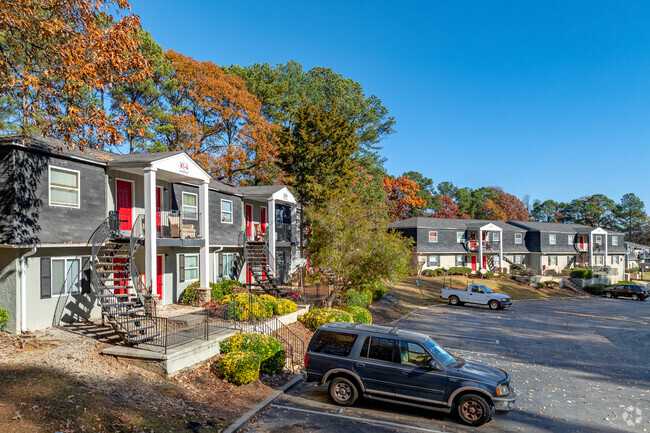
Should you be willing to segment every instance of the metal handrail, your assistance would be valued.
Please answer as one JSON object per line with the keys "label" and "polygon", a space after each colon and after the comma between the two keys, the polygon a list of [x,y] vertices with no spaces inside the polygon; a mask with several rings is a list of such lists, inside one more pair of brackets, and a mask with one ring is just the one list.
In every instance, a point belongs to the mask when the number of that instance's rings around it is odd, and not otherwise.
{"label": "metal handrail", "polygon": [[132,280],[135,293],[139,300],[144,305],[146,301],[145,295],[148,291],[146,285],[143,287],[141,276],[136,266],[135,259],[135,254],[138,248],[145,241],[145,223],[144,214],[139,214],[132,227],[130,239],[130,252],[129,256],[131,278]]}
{"label": "metal handrail", "polygon": [[100,285],[104,286],[105,284],[104,280],[98,275],[95,264],[97,259],[97,255],[104,243],[119,231],[119,214],[114,211],[110,211],[108,217],[104,219],[91,235],[87,244],[91,246],[91,262],[93,269],[93,289],[98,296],[100,294],[97,289]]}

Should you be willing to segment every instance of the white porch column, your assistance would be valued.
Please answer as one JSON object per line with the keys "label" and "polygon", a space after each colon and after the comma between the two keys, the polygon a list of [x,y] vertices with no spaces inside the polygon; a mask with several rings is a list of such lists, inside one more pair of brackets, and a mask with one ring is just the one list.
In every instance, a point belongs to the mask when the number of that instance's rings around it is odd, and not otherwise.
{"label": "white porch column", "polygon": [[156,258],[157,250],[156,217],[156,169],[148,167],[144,169],[144,195],[145,201],[144,205],[145,209],[145,269],[146,279],[145,284],[147,289],[151,291],[154,290],[155,286],[157,271],[157,262]]}
{"label": "white porch column", "polygon": [[201,287],[209,288],[209,269],[210,265],[209,258],[209,195],[208,182],[204,182],[199,187],[199,210],[200,230],[204,240],[203,245],[200,249],[199,268],[199,278],[201,282]]}
{"label": "white porch column", "polygon": [[593,234],[594,233],[590,232],[589,237],[589,266],[592,267],[593,267]]}
{"label": "white porch column", "polygon": [[499,233],[499,242],[500,246],[499,259],[499,268],[505,268],[503,260],[503,244],[504,240],[503,237],[503,233],[501,230]]}
{"label": "white porch column", "polygon": [[268,222],[266,230],[266,235],[268,239],[268,246],[272,256],[268,258],[269,265],[272,270],[276,276],[276,267],[275,258],[276,252],[275,248],[276,242],[275,217],[275,199],[271,196],[268,200],[268,213],[267,218]]}
{"label": "white porch column", "polygon": [[481,228],[479,228],[478,237],[479,244],[478,265],[477,269],[482,269],[483,267],[483,263],[482,259],[483,255],[483,246],[482,248],[483,239],[482,235],[483,233]]}
{"label": "white porch column", "polygon": [[604,261],[604,266],[607,267],[608,265],[608,233],[606,232],[604,236],[604,250],[605,254]]}

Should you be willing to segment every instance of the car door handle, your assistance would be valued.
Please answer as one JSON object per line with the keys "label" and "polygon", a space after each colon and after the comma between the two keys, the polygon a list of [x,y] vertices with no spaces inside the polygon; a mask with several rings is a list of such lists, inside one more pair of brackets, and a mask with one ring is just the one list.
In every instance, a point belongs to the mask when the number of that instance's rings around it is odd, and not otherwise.
{"label": "car door handle", "polygon": [[357,367],[361,368],[365,367],[365,364],[361,363],[355,363],[354,366]]}

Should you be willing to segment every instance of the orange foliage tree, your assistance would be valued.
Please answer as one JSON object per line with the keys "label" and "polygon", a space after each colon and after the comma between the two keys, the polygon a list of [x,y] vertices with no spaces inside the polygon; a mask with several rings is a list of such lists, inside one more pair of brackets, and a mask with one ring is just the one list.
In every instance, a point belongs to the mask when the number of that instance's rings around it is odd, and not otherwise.
{"label": "orange foliage tree", "polygon": [[246,90],[246,84],[240,77],[225,72],[213,62],[201,62],[170,50],[164,53],[172,66],[172,75],[165,94],[168,106],[168,113],[160,117],[159,138],[168,150],[186,150],[207,171],[214,177],[228,181],[249,184],[270,183],[277,174],[274,164],[277,154],[277,146],[274,141],[277,126],[268,121],[260,112],[261,105],[258,99]]}
{"label": "orange foliage tree", "polygon": [[103,92],[116,84],[133,83],[147,79],[150,73],[149,65],[139,51],[138,32],[141,28],[139,18],[134,15],[127,15],[116,21],[111,12],[118,14],[129,7],[128,0],[5,0],[0,3],[0,96],[8,97],[17,108],[14,129],[24,134],[34,132],[57,136],[71,143],[75,142],[82,148],[87,145],[98,147],[122,141],[116,126],[130,116],[143,117],[143,109],[137,104],[125,104],[119,117],[111,118],[103,107]]}
{"label": "orange foliage tree", "polygon": [[440,218],[466,219],[470,219],[470,216],[465,214],[461,214],[457,205],[456,205],[451,197],[444,195],[440,195],[440,209],[434,213],[430,214],[430,216]]}
{"label": "orange foliage tree", "polygon": [[383,187],[386,193],[386,201],[388,214],[391,221],[395,221],[407,218],[411,215],[412,208],[425,208],[427,203],[424,199],[417,195],[420,189],[417,181],[411,179],[407,176],[401,176],[397,178],[383,177],[382,181]]}
{"label": "orange foliage tree", "polygon": [[496,219],[504,221],[516,220],[517,221],[530,221],[530,215],[524,203],[515,196],[504,192],[501,188],[493,188],[497,195],[497,199],[493,201],[502,213],[499,218],[489,218],[492,219]]}

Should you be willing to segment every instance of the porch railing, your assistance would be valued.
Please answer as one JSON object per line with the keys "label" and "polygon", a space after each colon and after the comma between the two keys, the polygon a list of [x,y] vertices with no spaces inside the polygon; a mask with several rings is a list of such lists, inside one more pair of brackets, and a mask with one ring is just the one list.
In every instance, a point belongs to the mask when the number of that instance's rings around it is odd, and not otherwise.
{"label": "porch railing", "polygon": [[177,210],[173,210],[161,208],[157,208],[156,215],[156,231],[159,238],[194,239],[202,239],[204,234],[202,228],[201,219],[202,213],[192,212],[184,212]]}
{"label": "porch railing", "polygon": [[292,242],[292,235],[291,224],[287,223],[276,223],[275,227],[276,237],[276,242]]}

